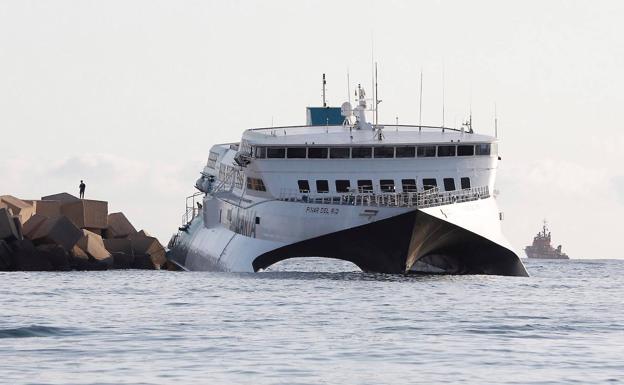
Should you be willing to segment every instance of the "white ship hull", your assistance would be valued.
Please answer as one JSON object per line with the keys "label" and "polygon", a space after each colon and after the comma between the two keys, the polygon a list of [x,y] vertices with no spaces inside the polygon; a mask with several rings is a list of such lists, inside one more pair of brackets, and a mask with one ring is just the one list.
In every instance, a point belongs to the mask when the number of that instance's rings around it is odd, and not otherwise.
{"label": "white ship hull", "polygon": [[342,259],[352,262],[364,271],[386,273],[418,272],[464,274],[488,274],[526,276],[526,271],[520,260],[500,231],[499,216],[495,200],[490,198],[419,209],[404,207],[390,207],[325,204],[271,200],[240,207],[232,194],[228,192],[215,196],[207,196],[203,202],[203,208],[186,229],[177,234],[168,257],[187,270],[243,272],[256,272],[285,259],[299,257],[322,257]]}

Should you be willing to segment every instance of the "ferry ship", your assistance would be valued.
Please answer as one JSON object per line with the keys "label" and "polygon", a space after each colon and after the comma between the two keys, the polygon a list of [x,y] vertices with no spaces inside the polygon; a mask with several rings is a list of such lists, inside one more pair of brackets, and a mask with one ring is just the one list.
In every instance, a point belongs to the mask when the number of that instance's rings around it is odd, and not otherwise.
{"label": "ferry ship", "polygon": [[542,230],[534,237],[532,245],[525,247],[525,252],[528,258],[535,259],[569,259],[568,255],[562,252],[562,247],[560,244],[556,249],[551,246],[551,233],[548,228],[546,220],[544,220]]}
{"label": "ferry ship", "polygon": [[[364,89],[358,85],[355,108],[347,101],[340,107],[328,107],[323,96],[323,106],[306,108],[306,125],[247,129],[239,142],[214,145],[210,150],[207,162],[195,186],[199,192],[187,198],[186,211],[178,231],[169,242],[168,258],[185,270],[204,271],[257,272],[285,259],[301,257],[323,257],[350,261],[365,272],[391,273],[485,274],[515,276],[528,276],[526,269],[501,231],[499,210],[493,192],[498,161],[498,140],[494,137],[475,133],[470,118],[460,129],[418,125],[379,124],[377,120],[378,97],[367,99]],[[370,122],[366,114],[374,116]]]}

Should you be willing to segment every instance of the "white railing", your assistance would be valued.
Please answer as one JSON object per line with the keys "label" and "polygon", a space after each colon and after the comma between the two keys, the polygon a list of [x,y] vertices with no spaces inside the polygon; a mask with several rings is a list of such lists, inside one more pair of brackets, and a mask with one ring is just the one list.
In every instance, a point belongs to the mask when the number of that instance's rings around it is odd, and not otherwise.
{"label": "white railing", "polygon": [[343,205],[366,206],[397,207],[408,207],[425,208],[478,200],[490,197],[488,186],[483,186],[451,191],[440,192],[437,187],[422,191],[414,192],[390,193],[376,193],[352,192],[336,195],[303,193],[298,190],[283,189],[277,199],[283,201],[316,204]]}
{"label": "white railing", "polygon": [[182,225],[185,226],[189,224],[199,213],[201,208],[198,203],[201,205],[204,193],[198,192],[186,198],[186,208],[185,212],[182,217]]}

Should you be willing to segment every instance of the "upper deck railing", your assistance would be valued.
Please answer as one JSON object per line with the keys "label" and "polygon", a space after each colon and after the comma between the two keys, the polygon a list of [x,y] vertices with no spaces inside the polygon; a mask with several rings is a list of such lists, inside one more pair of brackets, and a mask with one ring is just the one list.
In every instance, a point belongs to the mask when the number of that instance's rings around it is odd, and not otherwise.
{"label": "upper deck railing", "polygon": [[[287,134],[297,134],[297,131],[307,131],[311,129],[326,130],[330,128],[350,128],[355,129],[355,127],[351,125],[293,125],[289,126],[282,126],[251,128],[246,131],[254,132],[269,131],[269,135],[280,136]],[[376,125],[373,125],[373,128],[378,128],[380,127],[388,131],[394,130],[403,131],[445,131],[462,132],[462,129],[440,126],[416,125],[386,124],[380,124]]]}
{"label": "upper deck railing", "polygon": [[366,206],[377,207],[402,207],[425,208],[479,200],[490,197],[488,186],[480,186],[459,190],[442,192],[436,187],[427,190],[415,192],[389,193],[366,193],[356,192],[334,195],[319,193],[315,194],[303,193],[297,190],[289,190],[283,189],[279,195],[278,200],[292,202],[315,204],[338,205]]}

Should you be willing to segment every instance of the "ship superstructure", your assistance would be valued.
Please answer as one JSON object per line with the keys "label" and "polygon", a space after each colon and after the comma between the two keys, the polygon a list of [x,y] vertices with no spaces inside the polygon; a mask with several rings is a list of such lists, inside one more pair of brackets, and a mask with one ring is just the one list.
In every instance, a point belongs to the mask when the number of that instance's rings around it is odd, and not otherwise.
{"label": "ship superstructure", "polygon": [[363,89],[358,87],[358,101],[353,109],[348,101],[339,108],[320,107],[307,109],[307,124],[302,126],[256,128],[244,131],[240,142],[213,146],[196,186],[200,192],[187,199],[187,210],[179,231],[170,241],[169,258],[186,269],[249,272],[262,270],[284,259],[298,257],[326,257],[351,261],[364,271],[388,273],[423,272],[429,273],[527,275],[525,268],[501,232],[499,211],[493,194],[496,171],[499,160],[497,138],[474,133],[470,120],[461,129],[415,125],[380,125],[367,121],[367,100]]}
{"label": "ship superstructure", "polygon": [[551,247],[551,233],[547,225],[547,223],[544,219],[542,230],[534,237],[532,245],[524,247],[528,258],[543,259],[570,259],[566,254],[562,252],[562,246],[560,245],[556,248]]}

